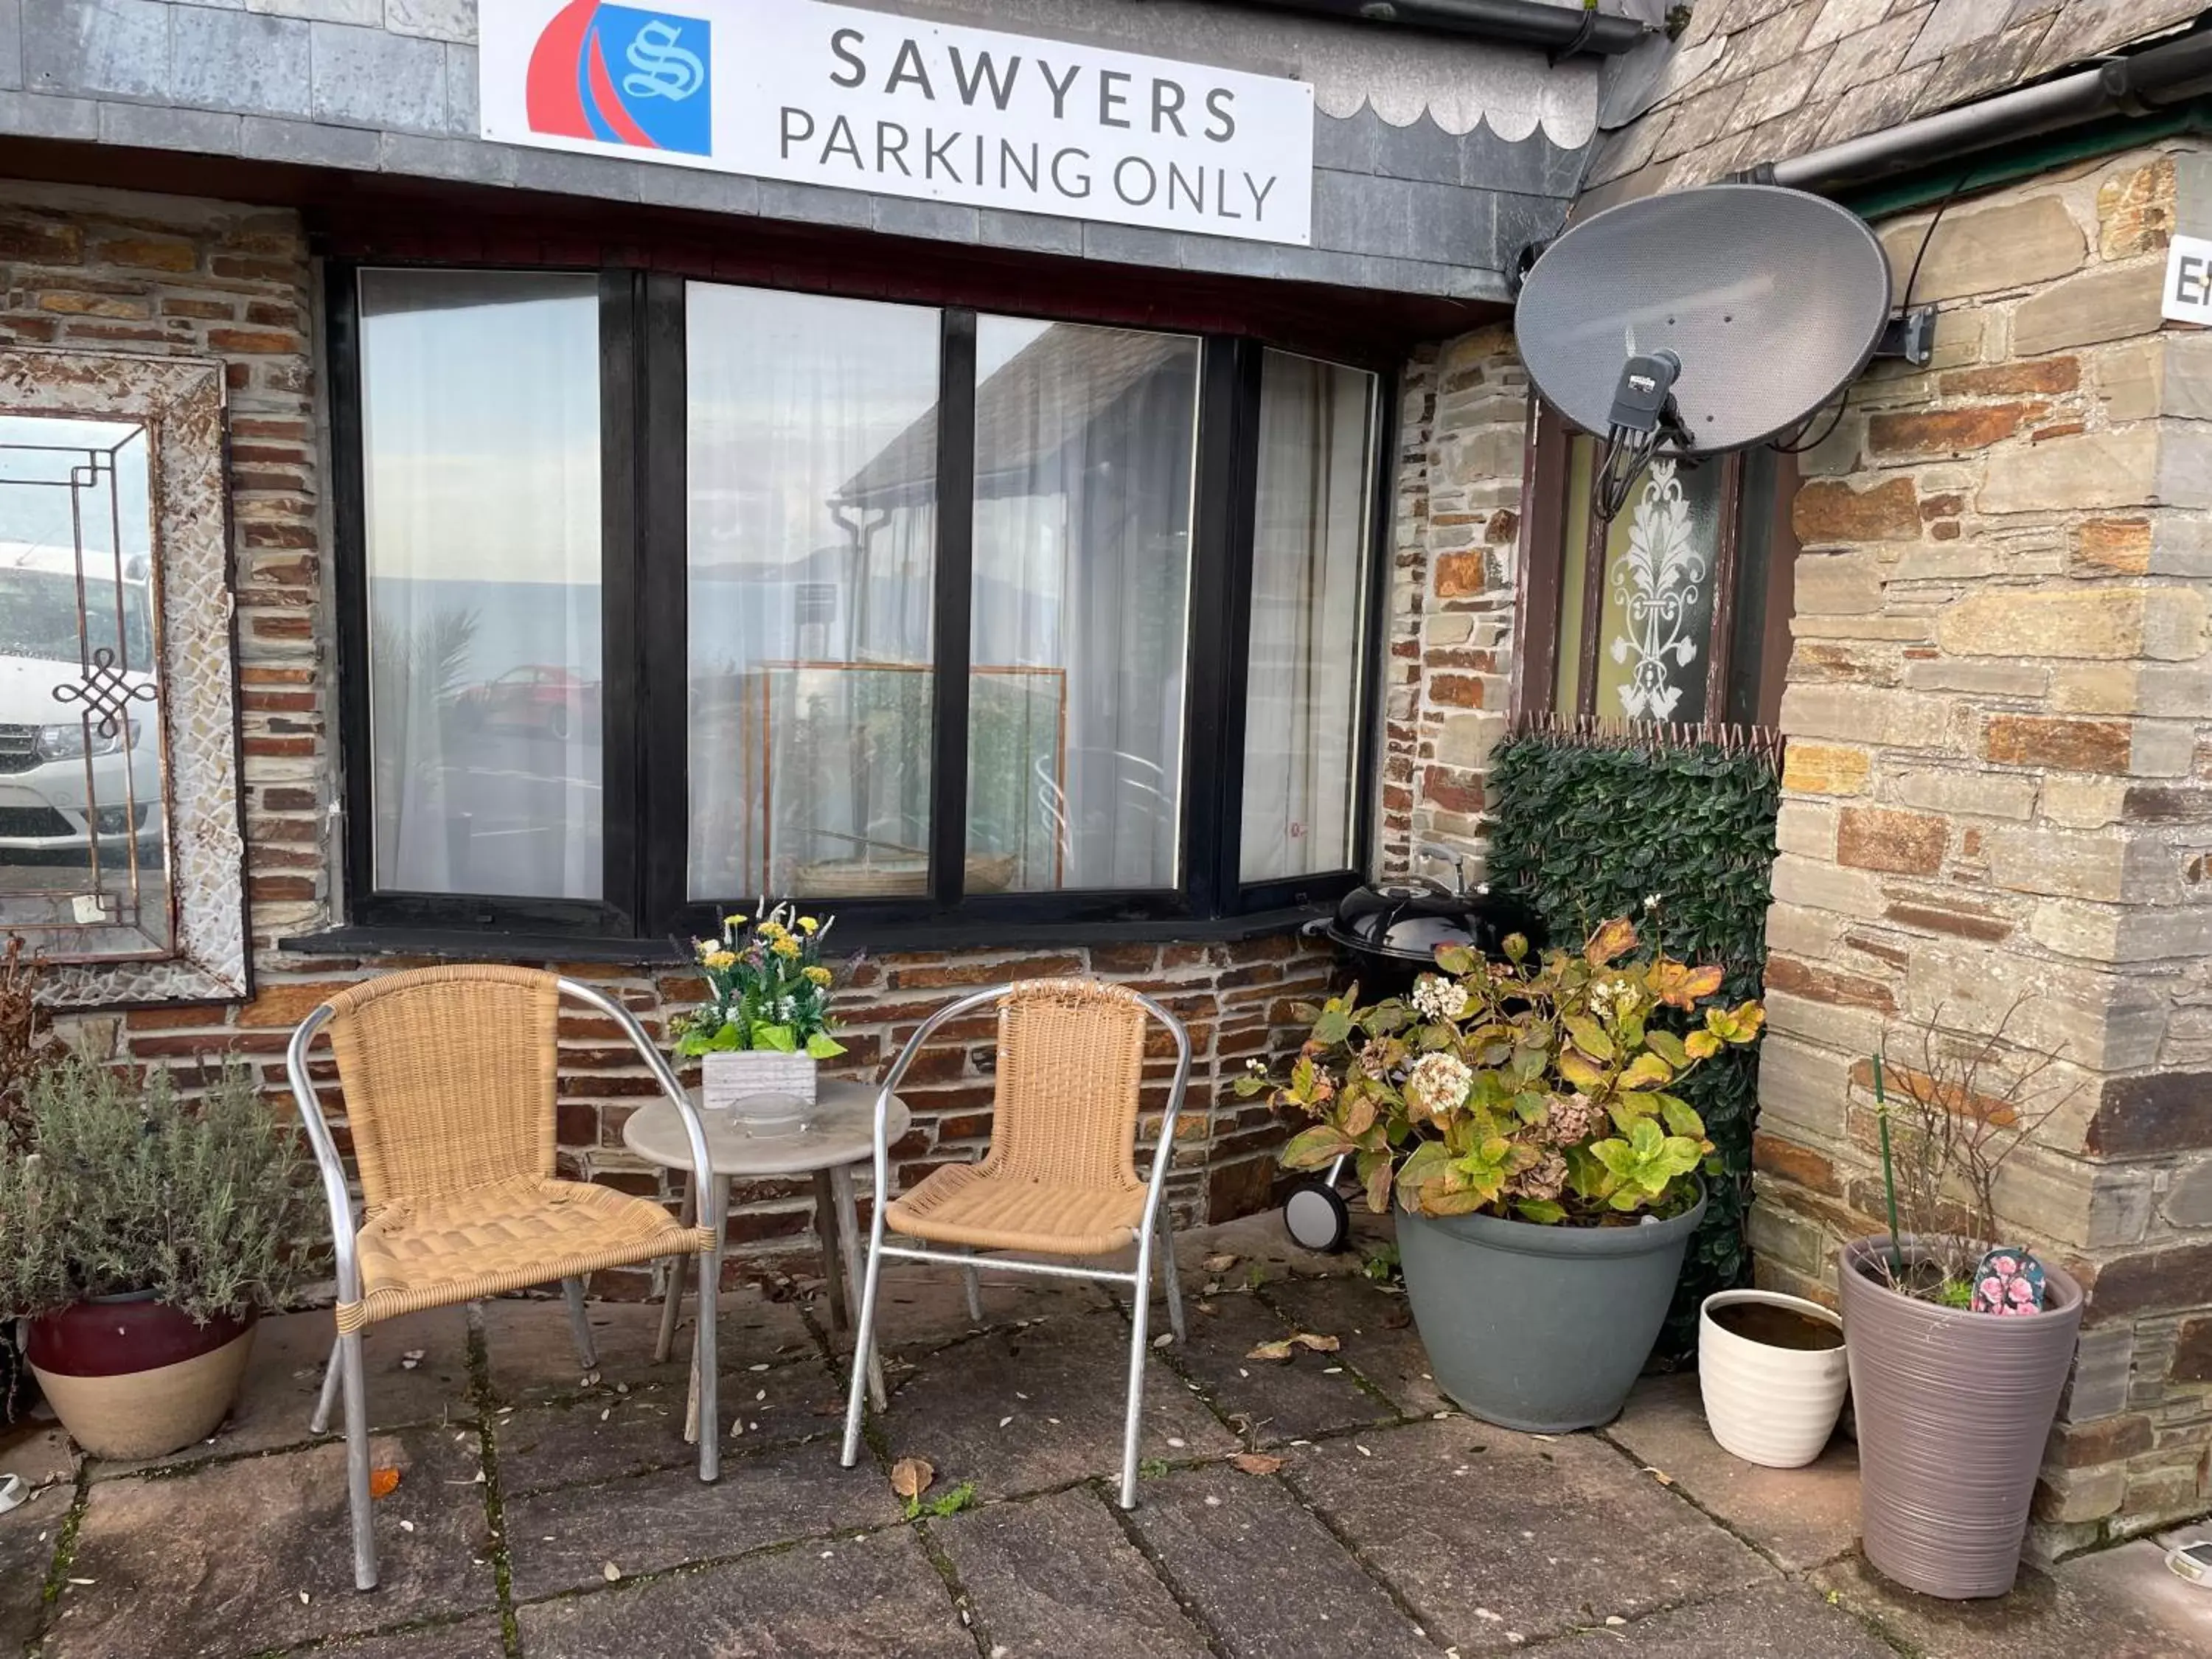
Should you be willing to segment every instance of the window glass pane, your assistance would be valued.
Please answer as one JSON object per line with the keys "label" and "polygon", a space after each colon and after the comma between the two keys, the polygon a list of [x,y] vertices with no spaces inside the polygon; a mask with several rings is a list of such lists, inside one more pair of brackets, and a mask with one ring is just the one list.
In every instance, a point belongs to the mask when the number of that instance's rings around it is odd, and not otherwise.
{"label": "window glass pane", "polygon": [[1569,718],[1577,714],[1583,669],[1582,657],[1588,575],[1595,440],[1577,434],[1569,439],[1566,493],[1562,517],[1561,558],[1555,663],[1554,712]]}
{"label": "window glass pane", "polygon": [[1608,720],[1695,722],[1704,719],[1721,498],[1725,469],[1718,460],[1690,470],[1662,459],[1653,462],[1623,512],[1607,526],[1603,600],[1598,642],[1596,714]]}
{"label": "window glass pane", "polygon": [[934,310],[694,283],[687,298],[690,895],[699,901],[775,894],[860,896],[925,892],[928,846],[939,317]]}
{"label": "window glass pane", "polygon": [[360,276],[362,434],[369,608],[376,884],[386,890],[596,899],[602,890],[599,379],[597,281],[592,276],[371,270]]}
{"label": "window glass pane", "polygon": [[978,319],[967,890],[1167,888],[1176,884],[1187,611],[1199,345],[1189,337],[989,317]]}
{"label": "window glass pane", "polygon": [[1346,368],[1269,350],[1262,365],[1243,779],[1241,878],[1249,883],[1347,868],[1351,860],[1365,576],[1373,376]]}

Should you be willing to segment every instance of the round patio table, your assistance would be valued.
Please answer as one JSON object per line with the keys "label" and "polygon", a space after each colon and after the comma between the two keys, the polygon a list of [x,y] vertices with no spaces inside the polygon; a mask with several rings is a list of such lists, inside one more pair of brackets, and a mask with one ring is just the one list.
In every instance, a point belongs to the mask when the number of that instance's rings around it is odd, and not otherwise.
{"label": "round patio table", "polygon": [[[755,1135],[727,1112],[701,1109],[714,1184],[711,1214],[726,1217],[732,1179],[811,1175],[816,1185],[817,1219],[833,1322],[848,1327],[860,1300],[865,1247],[859,1231],[853,1169],[873,1158],[874,1085],[823,1079],[809,1124],[802,1130],[770,1136]],[[662,1168],[690,1172],[693,1157],[680,1115],[668,1100],[657,1098],[630,1115],[623,1127],[623,1142],[634,1154]],[[690,1258],[677,1258],[672,1268],[655,1352],[656,1360],[665,1360],[672,1348]],[[910,1111],[894,1096],[889,1103],[886,1143],[901,1140],[910,1124]],[[886,1403],[879,1358],[871,1356],[870,1390],[879,1409]],[[686,1182],[681,1219],[691,1225],[697,1212],[695,1183]],[[702,1310],[712,1305],[710,1297],[701,1295]]]}

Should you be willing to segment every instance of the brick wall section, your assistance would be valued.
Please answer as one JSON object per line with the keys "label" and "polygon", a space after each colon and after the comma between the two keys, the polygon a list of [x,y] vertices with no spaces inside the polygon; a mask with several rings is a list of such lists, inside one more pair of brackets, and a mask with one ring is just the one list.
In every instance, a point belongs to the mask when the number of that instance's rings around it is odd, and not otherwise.
{"label": "brick wall section", "polygon": [[1402,376],[1397,504],[1389,621],[1383,768],[1379,799],[1378,864],[1389,874],[1425,867],[1417,848],[1438,844],[1469,854],[1470,880],[1479,872],[1486,805],[1482,783],[1489,751],[1505,726],[1528,385],[1505,327],[1494,325],[1421,351]]}
{"label": "brick wall section", "polygon": [[[1763,1282],[1828,1295],[1837,1238],[1874,1230],[1880,1203],[1868,1055],[1914,1052],[1904,1024],[1938,1011],[1954,1030],[1984,1033],[2017,994],[2029,999],[2014,1030],[2037,1048],[2058,1048],[2074,1097],[2009,1165],[1998,1194],[2004,1228],[2070,1265],[2094,1286],[2080,1357],[2039,1492],[2035,1544],[2053,1552],[2203,1510],[2212,1492],[2212,337],[2160,329],[2158,289],[2175,204],[2173,156],[2148,150],[1953,204],[1927,252],[1914,298],[1942,303],[1932,366],[1883,365],[1860,383],[1838,433],[1809,456],[1794,517],[1802,547],[1784,725],[1790,740],[1774,884],[1753,1239]],[[1897,263],[1908,264],[1929,221],[1925,212],[1881,228]]]}
{"label": "brick wall section", "polygon": [[[313,959],[277,950],[277,941],[336,921],[330,830],[338,762],[329,720],[334,665],[325,577],[310,318],[311,263],[294,214],[167,197],[10,183],[0,185],[0,337],[40,344],[216,356],[228,364],[231,507],[234,527],[248,853],[246,880],[258,994],[244,1007],[162,1007],[72,1019],[75,1035],[114,1057],[172,1067],[193,1081],[203,1060],[234,1052],[258,1065],[277,1108],[287,1103],[281,1056],[292,1025],[334,988],[370,972],[420,964],[398,959]],[[1115,945],[1059,951],[902,955],[860,963],[846,1000],[851,1053],[837,1072],[873,1079],[930,1010],[966,990],[1010,978],[1091,971],[1157,993],[1189,1026],[1196,1054],[1170,1186],[1179,1220],[1224,1219],[1267,1205],[1285,1132],[1264,1106],[1237,1101],[1225,1086],[1249,1060],[1287,1053],[1303,1037],[1288,1005],[1321,992],[1329,973],[1327,953],[1291,934],[1230,944]],[[649,1074],[606,1024],[577,1014],[565,1023],[558,1134],[564,1173],[672,1200],[667,1183],[623,1149],[621,1123],[654,1088]],[[903,1179],[916,1180],[940,1161],[979,1154],[990,1130],[989,1027],[980,1022],[923,1062],[907,1091],[916,1124],[899,1150]],[[806,1183],[761,1182],[732,1195],[733,1273],[798,1264],[817,1249]],[[549,963],[619,994],[658,1036],[667,1015],[697,1000],[697,985],[676,971]],[[1172,1060],[1158,1049],[1150,1067],[1153,1110],[1162,1101]],[[602,1291],[644,1293],[641,1274],[605,1276]],[[343,1139],[343,1105],[333,1085],[325,1100]]]}
{"label": "brick wall section", "polygon": [[307,246],[296,215],[246,205],[0,181],[0,337],[26,344],[219,358],[226,364],[249,891],[254,947],[323,920],[326,883],[321,840],[331,768],[318,637],[323,579]]}

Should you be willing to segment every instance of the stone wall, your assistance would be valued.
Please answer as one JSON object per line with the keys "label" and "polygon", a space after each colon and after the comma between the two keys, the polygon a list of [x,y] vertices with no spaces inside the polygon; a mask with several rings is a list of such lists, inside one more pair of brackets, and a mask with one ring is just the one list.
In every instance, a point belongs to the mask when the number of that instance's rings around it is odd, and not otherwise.
{"label": "stone wall", "polygon": [[[233,203],[0,182],[0,337],[38,344],[210,356],[228,364],[231,507],[234,526],[248,857],[246,884],[258,992],[245,1006],[155,1007],[72,1018],[73,1035],[116,1060],[173,1067],[191,1084],[219,1054],[239,1054],[259,1067],[274,1107],[289,1110],[281,1055],[293,1024],[338,984],[415,960],[307,957],[278,950],[278,941],[340,921],[331,814],[339,768],[332,724],[334,665],[311,312],[315,273],[296,216]],[[1230,943],[1102,945],[1062,951],[902,954],[864,960],[853,969],[845,1075],[877,1076],[928,1011],[965,990],[1010,978],[1090,971],[1157,993],[1189,1026],[1196,1054],[1170,1193],[1180,1220],[1225,1219],[1267,1204],[1283,1133],[1264,1105],[1236,1100],[1225,1085],[1249,1060],[1288,1051],[1301,1036],[1288,1004],[1321,991],[1329,973],[1327,953],[1292,934]],[[620,1126],[654,1085],[605,1021],[565,1020],[558,1134],[563,1172],[641,1193],[671,1195],[660,1177],[623,1151]],[[915,1181],[940,1161],[977,1155],[990,1133],[991,1047],[988,1021],[960,1028],[912,1074],[915,1127],[898,1150],[902,1179]],[[733,1273],[800,1265],[817,1248],[807,1184],[767,1182],[733,1194]],[[620,996],[658,1034],[666,1014],[696,1000],[697,983],[677,969],[554,963]],[[1151,1108],[1158,1109],[1172,1061],[1157,1043],[1149,1070]],[[644,1275],[605,1275],[602,1291],[643,1292]],[[343,1104],[332,1085],[325,1099],[343,1136]]]}
{"label": "stone wall", "polygon": [[1445,847],[1468,855],[1470,880],[1479,873],[1486,809],[1483,777],[1489,750],[1505,729],[1523,454],[1530,392],[1507,328],[1496,325],[1420,351],[1403,374],[1385,684],[1383,772],[1379,793],[1378,864],[1382,872],[1444,874],[1418,852],[1424,844]]}
{"label": "stone wall", "polygon": [[[2204,1509],[2212,1486],[2212,337],[2160,327],[2160,272],[2175,211],[2175,156],[2148,149],[1954,203],[1929,247],[1913,298],[1942,305],[1931,366],[1881,365],[1858,384],[1836,434],[1802,460],[1794,647],[1782,718],[1789,741],[1772,908],[1753,1240],[1763,1283],[1829,1295],[1837,1238],[1872,1230],[1881,1207],[1869,1057],[1886,1042],[1894,1066],[1917,1054],[1917,1024],[1975,1041],[2021,1000],[2008,1034],[2021,1048],[2053,1054],[2063,1103],[2006,1168],[1997,1192],[2002,1227],[2072,1267],[2093,1288],[2079,1359],[2039,1495],[2037,1544],[2053,1551]],[[1881,227],[1897,264],[1908,266],[1930,219],[1924,211]]]}

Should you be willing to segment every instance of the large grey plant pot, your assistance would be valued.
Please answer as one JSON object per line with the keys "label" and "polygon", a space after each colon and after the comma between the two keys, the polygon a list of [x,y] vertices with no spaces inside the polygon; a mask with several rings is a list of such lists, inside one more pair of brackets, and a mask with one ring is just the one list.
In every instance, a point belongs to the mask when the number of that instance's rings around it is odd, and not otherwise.
{"label": "large grey plant pot", "polygon": [[1706,1208],[1703,1194],[1693,1209],[1668,1220],[1612,1228],[1549,1226],[1478,1215],[1433,1218],[1399,1209],[1397,1236],[1412,1312],[1442,1390],[1471,1413],[1502,1426],[1536,1432],[1561,1432],[1602,1425],[1618,1416],[1661,1331],[1689,1240]]}
{"label": "large grey plant pot", "polygon": [[[2011,1589],[2046,1440],[2073,1357],[2085,1297],[2079,1284],[2063,1270],[2045,1262],[2046,1307],[2041,1314],[2006,1317],[1951,1309],[1901,1295],[1860,1270],[1888,1250],[1887,1236],[1847,1243],[1840,1252],[1839,1286],[1860,1458],[1863,1544],[1868,1560],[1883,1575],[1914,1590],[1954,1600],[2000,1595]],[[1917,1252],[1910,1235],[1903,1242],[1909,1259]]]}

